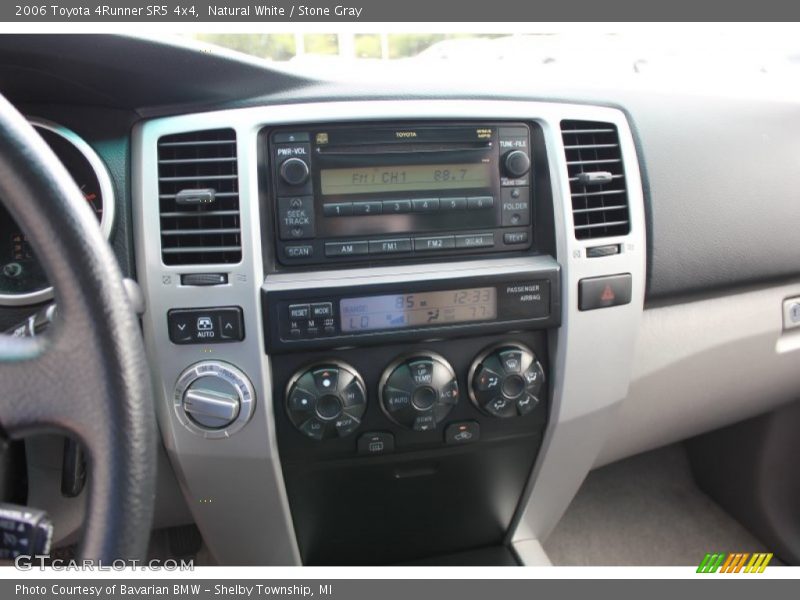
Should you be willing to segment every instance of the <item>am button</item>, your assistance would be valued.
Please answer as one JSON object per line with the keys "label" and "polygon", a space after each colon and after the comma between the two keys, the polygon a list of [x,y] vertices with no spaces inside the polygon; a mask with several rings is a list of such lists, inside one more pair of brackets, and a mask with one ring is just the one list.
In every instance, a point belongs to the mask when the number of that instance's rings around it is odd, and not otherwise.
{"label": "am button", "polygon": [[342,241],[340,242],[329,242],[325,244],[325,256],[330,257],[350,256],[357,255],[363,255],[369,253],[369,245],[367,241]]}

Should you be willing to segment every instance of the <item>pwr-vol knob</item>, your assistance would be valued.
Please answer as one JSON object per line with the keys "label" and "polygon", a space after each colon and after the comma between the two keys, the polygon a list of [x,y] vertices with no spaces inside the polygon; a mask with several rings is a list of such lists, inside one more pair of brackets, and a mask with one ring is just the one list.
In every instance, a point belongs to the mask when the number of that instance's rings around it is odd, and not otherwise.
{"label": "pwr-vol knob", "polygon": [[386,369],[381,379],[379,392],[384,413],[394,422],[404,427],[418,431],[432,431],[447,415],[457,403],[459,396],[458,382],[452,366],[442,357],[437,354],[427,352],[396,360]]}
{"label": "pwr-vol knob", "polygon": [[541,403],[544,379],[544,370],[534,354],[529,348],[517,343],[506,343],[492,348],[480,354],[474,361],[469,374],[470,388],[469,392],[471,401],[482,411],[494,417],[507,418],[531,414]]}
{"label": "pwr-vol knob", "polygon": [[366,409],[367,396],[363,379],[353,367],[338,361],[332,361],[317,364],[297,372],[291,379],[287,387],[286,408],[290,420],[301,433],[315,440],[330,438],[345,437],[356,430]]}
{"label": "pwr-vol knob", "polygon": [[285,183],[292,186],[298,186],[304,184],[308,179],[310,172],[308,164],[302,159],[293,157],[282,162],[280,168],[280,174]]}

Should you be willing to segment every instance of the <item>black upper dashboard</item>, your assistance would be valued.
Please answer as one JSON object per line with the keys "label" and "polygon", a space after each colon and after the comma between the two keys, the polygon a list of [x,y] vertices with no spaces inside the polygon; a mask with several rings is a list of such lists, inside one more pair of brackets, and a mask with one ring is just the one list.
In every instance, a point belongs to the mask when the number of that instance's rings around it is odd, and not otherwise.
{"label": "black upper dashboard", "polygon": [[544,80],[521,81],[519,77],[489,88],[475,81],[413,84],[406,79],[392,83],[358,84],[322,81],[244,58],[208,53],[162,42],[121,36],[91,35],[0,35],[0,90],[26,114],[43,117],[70,127],[90,143],[108,166],[120,201],[113,242],[126,273],[133,273],[129,220],[130,208],[130,130],[137,121],[153,117],[266,105],[362,100],[390,100],[398,102],[414,98],[524,99],[610,106],[622,109],[627,115],[636,140],[644,185],[648,243],[647,298],[649,302],[671,301],[691,295],[791,278],[800,272],[798,264],[800,214],[795,207],[793,182],[800,150],[800,107],[796,93],[765,78],[759,90],[737,89],[734,81],[727,89],[698,93],[692,85],[667,86],[657,81],[633,78],[623,85]]}

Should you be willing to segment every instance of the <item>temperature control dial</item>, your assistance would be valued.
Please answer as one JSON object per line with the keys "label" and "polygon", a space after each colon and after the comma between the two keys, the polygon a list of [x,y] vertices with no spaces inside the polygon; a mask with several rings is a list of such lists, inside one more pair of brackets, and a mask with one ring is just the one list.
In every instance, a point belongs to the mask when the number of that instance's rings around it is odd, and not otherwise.
{"label": "temperature control dial", "polygon": [[337,361],[332,361],[312,366],[295,374],[290,381],[287,390],[287,413],[294,426],[302,433],[315,440],[348,436],[356,430],[366,409],[367,396],[363,380],[356,370],[348,365]]}
{"label": "temperature control dial", "polygon": [[427,431],[435,429],[457,403],[459,396],[458,384],[453,367],[442,357],[433,353],[424,353],[401,359],[391,364],[385,371],[381,380],[380,395],[383,410],[390,419],[401,426],[418,431]]}
{"label": "temperature control dial", "polygon": [[479,355],[472,365],[469,376],[470,386],[469,394],[473,403],[484,412],[495,417],[506,418],[530,414],[541,402],[544,379],[544,370],[532,351],[521,344],[511,343],[495,347]]}

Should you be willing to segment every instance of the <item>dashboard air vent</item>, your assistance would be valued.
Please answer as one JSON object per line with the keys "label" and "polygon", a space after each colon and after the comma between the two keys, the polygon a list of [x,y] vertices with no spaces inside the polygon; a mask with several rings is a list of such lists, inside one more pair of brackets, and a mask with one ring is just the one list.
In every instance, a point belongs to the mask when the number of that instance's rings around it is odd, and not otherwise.
{"label": "dashboard air vent", "polygon": [[241,245],[236,135],[233,129],[212,130],[161,136],[158,143],[159,193],[162,259],[165,265],[225,264],[238,263],[241,259]]}
{"label": "dashboard air vent", "polygon": [[610,123],[566,120],[561,122],[562,135],[569,175],[575,236],[579,239],[590,239],[624,235],[630,232],[627,194],[624,170],[617,127]]}

